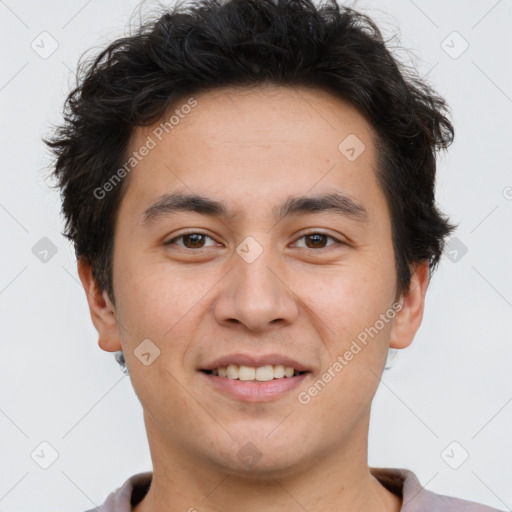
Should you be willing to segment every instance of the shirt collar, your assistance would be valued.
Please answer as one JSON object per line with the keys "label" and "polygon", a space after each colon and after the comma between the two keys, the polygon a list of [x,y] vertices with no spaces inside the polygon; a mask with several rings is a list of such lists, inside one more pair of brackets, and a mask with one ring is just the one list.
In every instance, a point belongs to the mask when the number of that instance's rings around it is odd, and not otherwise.
{"label": "shirt collar", "polygon": [[[372,468],[368,470],[379,482],[391,492],[401,497],[403,501],[401,512],[425,512],[435,510],[439,512],[444,511],[457,511],[461,510],[475,512],[491,512],[497,510],[479,504],[447,496],[439,495],[431,491],[426,490],[412,471],[399,468]],[[152,472],[146,472],[133,475],[119,488],[108,496],[104,504],[99,508],[87,512],[94,512],[98,510],[102,512],[131,512],[133,506],[142,501],[151,484]]]}

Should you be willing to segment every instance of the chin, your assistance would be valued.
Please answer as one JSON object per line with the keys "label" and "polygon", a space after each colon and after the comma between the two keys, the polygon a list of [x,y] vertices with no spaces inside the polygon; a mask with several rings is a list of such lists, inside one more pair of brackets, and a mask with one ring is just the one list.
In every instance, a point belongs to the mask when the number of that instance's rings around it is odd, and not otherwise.
{"label": "chin", "polygon": [[257,422],[244,429],[240,424],[237,429],[226,428],[237,440],[220,450],[217,448],[210,456],[211,461],[218,466],[222,466],[224,470],[240,477],[269,481],[278,475],[285,476],[298,471],[312,461],[304,442],[305,434],[300,435],[295,431],[291,436],[290,425],[284,426],[278,434],[280,418],[278,422]]}
{"label": "chin", "polygon": [[232,458],[228,461],[223,461],[223,467],[233,476],[245,479],[255,480],[259,480],[263,482],[270,482],[277,478],[281,478],[298,472],[307,465],[307,458],[302,454],[298,454],[294,449],[282,451],[282,447],[271,451],[261,450],[252,454],[252,458],[248,456],[241,460],[238,458],[240,450],[232,454]]}

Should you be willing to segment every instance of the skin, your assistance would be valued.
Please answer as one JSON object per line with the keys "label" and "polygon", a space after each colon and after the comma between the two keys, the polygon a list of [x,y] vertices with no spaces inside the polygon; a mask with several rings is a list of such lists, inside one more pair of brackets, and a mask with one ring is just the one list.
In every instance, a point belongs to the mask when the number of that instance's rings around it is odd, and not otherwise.
{"label": "skin", "polygon": [[[116,220],[113,261],[114,304],[94,281],[89,264],[80,258],[78,268],[103,351],[123,350],[135,392],[141,401],[153,464],[152,487],[142,502],[133,509],[138,512],[201,510],[208,511],[400,511],[402,499],[385,489],[369,470],[367,456],[370,409],[390,346],[399,349],[408,347],[421,323],[428,280],[428,263],[417,264],[399,312],[307,405],[298,402],[297,393],[308,389],[349,347],[354,339],[396,303],[397,293],[389,208],[375,176],[374,131],[366,119],[351,105],[325,91],[277,86],[260,86],[252,88],[222,88],[193,96],[198,103],[131,172]],[[279,353],[308,364],[313,369],[299,387],[269,402],[251,403],[227,397],[211,387],[197,370],[216,358],[237,352],[257,354]],[[368,219],[363,223],[331,212],[309,213],[276,221],[270,212],[290,195],[302,196],[342,190],[367,209]],[[226,220],[186,211],[164,216],[148,226],[142,222],[143,212],[164,194],[179,191],[191,192],[224,202],[236,215]],[[340,142],[352,132],[367,146],[361,155],[352,163],[338,149]],[[247,236],[252,236],[264,250],[254,262],[248,264],[235,250]],[[133,353],[143,339],[150,339],[160,350],[160,356],[145,367]],[[138,149],[158,124],[133,130],[129,151]],[[236,456],[250,440],[261,456],[253,466]],[[199,249],[187,238],[164,244],[181,234],[198,231],[212,238],[199,239]],[[303,235],[321,232],[346,244],[327,238],[315,241]]]}

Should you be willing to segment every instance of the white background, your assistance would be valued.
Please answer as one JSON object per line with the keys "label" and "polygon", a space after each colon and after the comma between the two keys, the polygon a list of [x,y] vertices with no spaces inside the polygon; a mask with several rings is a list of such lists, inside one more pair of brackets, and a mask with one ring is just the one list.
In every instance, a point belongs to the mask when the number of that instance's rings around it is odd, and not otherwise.
{"label": "white background", "polygon": [[[152,469],[140,404],[111,354],[100,350],[77,273],[73,250],[62,234],[59,197],[46,178],[49,155],[40,138],[49,133],[50,123],[59,123],[63,101],[73,82],[73,71],[82,52],[93,46],[100,48],[123,33],[137,2],[124,0],[24,1],[0,1],[0,39],[3,63],[0,68],[1,146],[0,226],[2,239],[0,282],[1,347],[0,368],[0,511],[83,511],[99,504],[130,475]],[[397,43],[411,49],[417,57],[415,64],[452,108],[456,134],[454,144],[439,163],[437,197],[441,208],[460,226],[455,235],[468,250],[455,264],[445,255],[428,291],[423,323],[411,348],[401,351],[393,367],[385,375],[374,402],[370,436],[370,465],[413,469],[427,490],[481,502],[505,511],[512,508],[512,380],[510,366],[512,351],[512,169],[512,93],[511,52],[512,1],[371,0],[350,4],[374,17],[386,36],[399,32]],[[30,454],[45,440],[58,452],[58,459],[46,470],[36,464]],[[59,43],[56,51],[44,60],[30,46],[45,30]],[[44,236],[57,246],[58,252],[44,264],[32,253],[32,247]],[[466,450],[470,457],[457,469],[451,469],[440,454],[455,440],[448,452],[453,462]],[[457,31],[470,47],[455,59],[463,41],[452,31]]]}

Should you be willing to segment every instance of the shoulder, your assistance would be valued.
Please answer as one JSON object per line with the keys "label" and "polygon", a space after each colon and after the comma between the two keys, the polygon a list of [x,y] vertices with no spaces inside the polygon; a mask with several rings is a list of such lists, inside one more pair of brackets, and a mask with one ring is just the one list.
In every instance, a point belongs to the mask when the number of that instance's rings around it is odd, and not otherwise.
{"label": "shoulder", "polygon": [[417,477],[412,471],[406,469],[390,468],[370,468],[371,474],[380,481],[380,483],[394,493],[402,496],[403,501],[401,512],[500,512],[499,510],[474,502],[449,496],[438,494],[427,490],[422,486]]}
{"label": "shoulder", "polygon": [[136,474],[130,477],[117,489],[109,494],[103,504],[85,512],[132,512],[132,506],[140,502],[148,490],[151,483],[152,472],[145,472]]}

